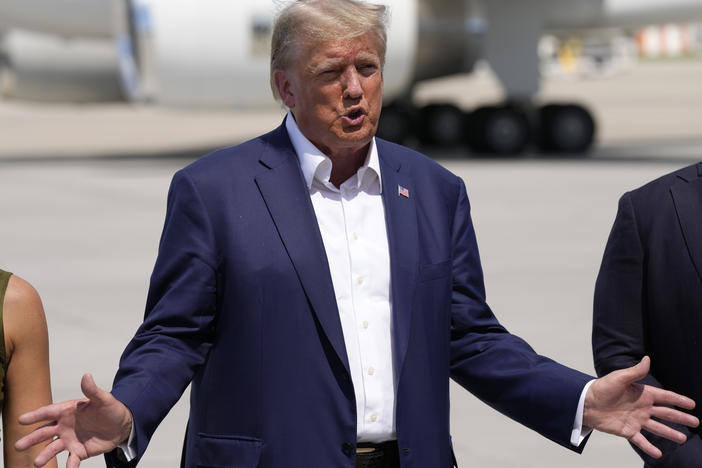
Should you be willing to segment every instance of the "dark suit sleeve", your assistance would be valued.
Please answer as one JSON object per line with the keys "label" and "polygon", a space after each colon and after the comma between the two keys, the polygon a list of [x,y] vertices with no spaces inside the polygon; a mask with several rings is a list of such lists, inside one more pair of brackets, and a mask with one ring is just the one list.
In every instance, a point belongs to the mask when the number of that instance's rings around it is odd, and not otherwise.
{"label": "dark suit sleeve", "polygon": [[[644,319],[644,249],[631,196],[629,192],[621,197],[615,221],[609,237],[596,283],[594,299],[592,342],[595,368],[599,377],[615,370],[630,367],[636,364],[646,355]],[[677,463],[669,464],[668,461],[675,458],[672,452],[681,450],[681,446],[676,443],[643,431],[644,435],[655,445],[663,451],[664,457],[658,460],[653,459],[632,445],[639,455],[651,466],[698,466]],[[702,447],[698,436],[694,435],[684,426],[665,422],[665,423],[692,438],[682,450],[692,452],[698,460],[702,460]],[[652,386],[661,387],[660,382],[650,374],[641,382]]]}
{"label": "dark suit sleeve", "polygon": [[482,270],[474,231],[470,216],[470,208],[464,185],[460,180],[452,230],[453,283],[451,321],[451,377],[479,398],[497,410],[569,449],[581,451],[585,444],[575,447],[569,443],[580,396],[585,385],[592,377],[561,365],[536,353],[525,341],[507,332],[499,323],[486,303]]}
{"label": "dark suit sleeve", "polygon": [[[212,229],[207,210],[195,185],[185,172],[179,172],[174,177],[169,193],[166,219],[155,267],[151,279],[144,321],[123,353],[112,391],[113,395],[131,410],[134,420],[138,458],[142,456],[155,429],[184,391],[198,368],[205,360],[213,340],[216,305],[217,257]],[[121,467],[114,453],[108,458],[108,462]]]}
{"label": "dark suit sleeve", "polygon": [[[643,323],[643,269],[644,253],[635,217],[630,194],[626,194],[620,199],[617,215],[606,246],[595,287],[592,339],[595,369],[599,376],[605,375],[615,370],[632,366],[639,362],[645,355]],[[650,375],[647,382],[659,385]]]}

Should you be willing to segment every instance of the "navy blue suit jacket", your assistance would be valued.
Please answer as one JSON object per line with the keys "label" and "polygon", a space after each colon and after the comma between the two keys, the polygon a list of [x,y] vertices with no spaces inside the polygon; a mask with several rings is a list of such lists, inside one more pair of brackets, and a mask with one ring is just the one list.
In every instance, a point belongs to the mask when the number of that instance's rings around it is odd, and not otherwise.
{"label": "navy blue suit jacket", "polygon": [[[325,251],[299,162],[283,125],[272,132],[238,146],[210,154],[175,174],[169,194],[166,220],[150,288],[144,322],[124,352],[112,391],[134,414],[137,451],[141,457],[155,429],[191,381],[190,413],[182,464],[187,467],[294,468],[355,466],[356,407],[343,336]],[[390,256],[394,354],[396,369],[396,425],[402,468],[452,467],[453,457],[449,433],[449,376],[500,411],[570,449],[569,439],[580,393],[589,377],[536,354],[527,344],[501,327],[485,301],[483,278],[465,187],[460,179],[426,157],[402,147],[378,139]],[[398,195],[397,185],[408,188],[409,198]],[[119,465],[114,456],[107,456],[109,464]]]}
{"label": "navy blue suit jacket", "polygon": [[[605,251],[595,290],[593,329],[593,346],[595,367],[599,376],[635,364],[645,355],[651,356],[652,368],[644,383],[675,391],[699,401],[702,397],[702,374],[699,369],[699,356],[702,349],[702,162],[664,176],[622,196],[617,215]],[[643,456],[650,465],[680,468],[702,467],[702,441],[698,428],[692,429],[676,424],[675,428],[688,435],[688,443],[681,445],[650,434],[646,435],[664,451],[664,457],[658,460]],[[693,413],[702,419],[702,405],[698,404]]]}

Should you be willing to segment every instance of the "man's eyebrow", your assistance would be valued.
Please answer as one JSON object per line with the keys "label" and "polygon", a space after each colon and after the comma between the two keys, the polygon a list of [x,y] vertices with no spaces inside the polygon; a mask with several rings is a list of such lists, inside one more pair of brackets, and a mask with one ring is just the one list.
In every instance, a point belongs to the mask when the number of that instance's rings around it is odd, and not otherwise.
{"label": "man's eyebrow", "polygon": [[[345,63],[345,60],[342,58],[328,58],[317,63],[309,65],[308,70],[312,73],[316,73],[322,70],[333,69]],[[361,52],[356,56],[356,61],[362,61],[366,62],[379,63],[380,61],[379,57],[375,54],[368,52]]]}
{"label": "man's eyebrow", "polygon": [[309,64],[308,70],[315,73],[321,70],[330,69],[337,67],[343,63],[343,59],[326,59],[317,63]]}
{"label": "man's eyebrow", "polygon": [[380,58],[376,54],[369,52],[362,52],[357,55],[357,60],[367,61],[370,62],[378,63],[380,62]]}

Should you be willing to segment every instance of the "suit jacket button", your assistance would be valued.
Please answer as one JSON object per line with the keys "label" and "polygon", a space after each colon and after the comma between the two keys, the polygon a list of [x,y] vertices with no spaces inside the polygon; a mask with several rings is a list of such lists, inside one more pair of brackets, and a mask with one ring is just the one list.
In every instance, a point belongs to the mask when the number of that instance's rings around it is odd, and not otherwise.
{"label": "suit jacket button", "polygon": [[354,452],[354,448],[352,444],[347,442],[346,442],[342,444],[342,452],[347,456],[352,456]]}

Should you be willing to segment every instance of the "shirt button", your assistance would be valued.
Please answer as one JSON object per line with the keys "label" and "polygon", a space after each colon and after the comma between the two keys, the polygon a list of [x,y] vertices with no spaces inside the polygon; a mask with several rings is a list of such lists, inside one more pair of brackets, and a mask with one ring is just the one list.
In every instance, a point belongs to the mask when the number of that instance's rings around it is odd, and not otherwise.
{"label": "shirt button", "polygon": [[358,233],[354,232],[352,235],[352,236],[354,240],[358,240],[359,236]]}
{"label": "shirt button", "polygon": [[364,278],[365,277],[361,276],[357,278],[357,283],[358,285],[362,285],[364,282]]}
{"label": "shirt button", "polygon": [[364,329],[368,329],[369,325],[368,321],[363,321],[362,326]]}
{"label": "shirt button", "polygon": [[375,413],[370,416],[371,423],[372,422],[376,422],[377,420],[377,415]]}
{"label": "shirt button", "polygon": [[368,374],[372,376],[374,375],[375,371],[376,370],[372,367],[371,366],[368,370]]}

